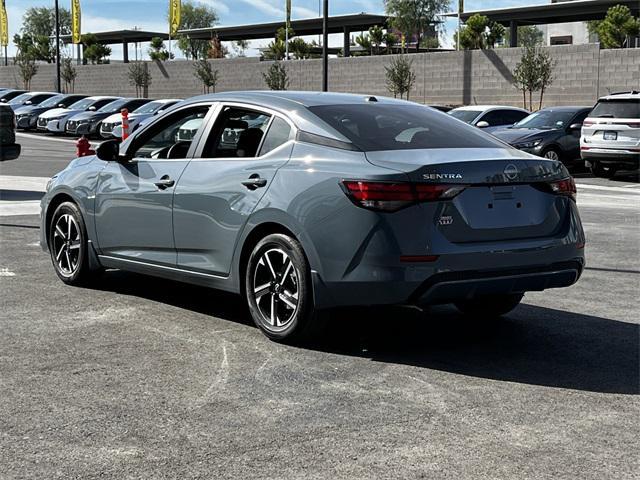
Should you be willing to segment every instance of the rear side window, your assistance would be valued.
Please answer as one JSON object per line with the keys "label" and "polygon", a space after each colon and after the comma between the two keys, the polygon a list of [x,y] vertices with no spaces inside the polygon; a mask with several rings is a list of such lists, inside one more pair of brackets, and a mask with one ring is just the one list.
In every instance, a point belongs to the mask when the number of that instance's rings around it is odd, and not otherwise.
{"label": "rear side window", "polygon": [[260,156],[264,155],[275,149],[288,141],[291,136],[291,127],[286,121],[278,117],[275,117],[271,124],[263,142],[259,155]]}
{"label": "rear side window", "polygon": [[504,117],[506,121],[507,122],[505,123],[510,125],[515,123],[519,121],[528,116],[528,114],[529,113],[516,110],[508,110],[504,112]]}
{"label": "rear side window", "polygon": [[491,136],[447,116],[418,105],[362,104],[347,104],[343,105],[328,105],[309,107],[309,110],[346,137],[360,150],[367,151],[444,148],[505,148],[504,144]]}
{"label": "rear side window", "polygon": [[640,98],[636,99],[600,100],[591,112],[589,116],[591,117],[614,118],[631,118],[635,119],[640,118]]}
{"label": "rear side window", "polygon": [[240,157],[247,158],[256,156],[261,144],[271,116],[261,112],[232,107],[225,107],[218,117],[205,146],[202,158],[227,158]]}

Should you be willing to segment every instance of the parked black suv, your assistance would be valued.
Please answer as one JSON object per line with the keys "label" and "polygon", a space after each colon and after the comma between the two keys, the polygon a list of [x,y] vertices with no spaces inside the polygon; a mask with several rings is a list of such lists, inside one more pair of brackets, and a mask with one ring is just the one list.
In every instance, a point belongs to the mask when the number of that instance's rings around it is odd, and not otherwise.
{"label": "parked black suv", "polygon": [[20,154],[21,146],[15,142],[15,118],[14,113],[10,106],[0,103],[0,161],[9,160],[17,159]]}

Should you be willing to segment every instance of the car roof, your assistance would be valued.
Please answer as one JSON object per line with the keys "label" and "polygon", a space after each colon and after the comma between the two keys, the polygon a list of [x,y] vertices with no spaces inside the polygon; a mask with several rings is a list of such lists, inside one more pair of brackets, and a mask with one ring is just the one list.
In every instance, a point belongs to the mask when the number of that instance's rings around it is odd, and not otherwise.
{"label": "car roof", "polygon": [[24,93],[28,93],[33,96],[38,95],[45,94],[58,95],[58,93],[54,92],[41,91],[37,91],[35,92],[26,92]]}
{"label": "car roof", "polygon": [[528,110],[518,107],[509,106],[501,105],[469,105],[467,106],[463,106],[452,109],[452,110],[461,111],[467,110],[472,111],[486,111],[496,109],[513,110],[526,112]]}
{"label": "car roof", "polygon": [[626,99],[640,99],[640,92],[635,90],[628,92],[622,92],[610,94],[599,98],[599,101],[605,100]]}
{"label": "car roof", "polygon": [[105,99],[111,99],[115,100],[117,99],[121,99],[122,97],[115,96],[111,96],[107,95],[108,96],[95,96],[85,97],[88,99],[95,101],[97,101]]}
{"label": "car roof", "polygon": [[553,111],[569,111],[590,110],[594,108],[591,106],[557,106],[555,107],[546,107],[539,110],[538,111],[552,110]]}

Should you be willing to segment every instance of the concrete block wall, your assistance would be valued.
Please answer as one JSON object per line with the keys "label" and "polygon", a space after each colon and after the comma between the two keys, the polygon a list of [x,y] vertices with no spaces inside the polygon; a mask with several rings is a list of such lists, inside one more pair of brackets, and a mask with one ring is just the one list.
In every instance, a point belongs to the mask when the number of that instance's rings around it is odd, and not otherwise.
{"label": "concrete block wall", "polygon": [[[513,86],[511,73],[522,55],[522,50],[518,48],[457,52],[439,52],[410,55],[416,75],[416,83],[410,95],[411,100],[431,104],[491,104],[522,105],[522,93]],[[558,105],[591,105],[601,95],[611,92],[634,89],[640,90],[640,48],[619,50],[600,50],[596,44],[547,47],[557,63],[554,72],[554,82],[545,94],[543,106]],[[329,87],[331,91],[381,95],[389,95],[385,83],[385,70],[393,56],[330,58],[329,75]],[[148,91],[150,97],[188,97],[202,93],[202,86],[194,76],[192,62],[174,61],[160,64],[148,62],[153,81]],[[89,65],[76,67],[78,72],[74,90],[79,93],[135,96],[135,89],[127,79],[128,65],[119,62],[107,65]],[[213,68],[219,71],[218,91],[266,89],[262,74],[269,68],[271,62],[261,62],[258,58],[212,59]],[[321,90],[321,59],[287,62],[291,90]],[[55,86],[55,65],[42,64],[32,82],[32,90],[53,90]],[[19,87],[21,83],[16,66],[1,66],[0,71],[0,86]],[[537,106],[537,93],[534,99]]]}

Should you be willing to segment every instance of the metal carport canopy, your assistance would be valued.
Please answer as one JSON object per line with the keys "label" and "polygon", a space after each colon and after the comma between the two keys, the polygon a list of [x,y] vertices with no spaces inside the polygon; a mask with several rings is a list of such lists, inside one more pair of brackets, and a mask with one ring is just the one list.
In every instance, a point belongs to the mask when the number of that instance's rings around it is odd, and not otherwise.
{"label": "metal carport canopy", "polygon": [[[486,16],[491,20],[502,24],[506,26],[513,22],[523,25],[578,22],[603,19],[608,9],[613,6],[619,4],[629,7],[633,15],[638,16],[640,12],[640,0],[577,0],[528,6],[481,10],[465,12],[461,14],[461,21],[466,22],[471,15],[478,14]],[[444,14],[448,17],[457,17],[457,12]]]}

